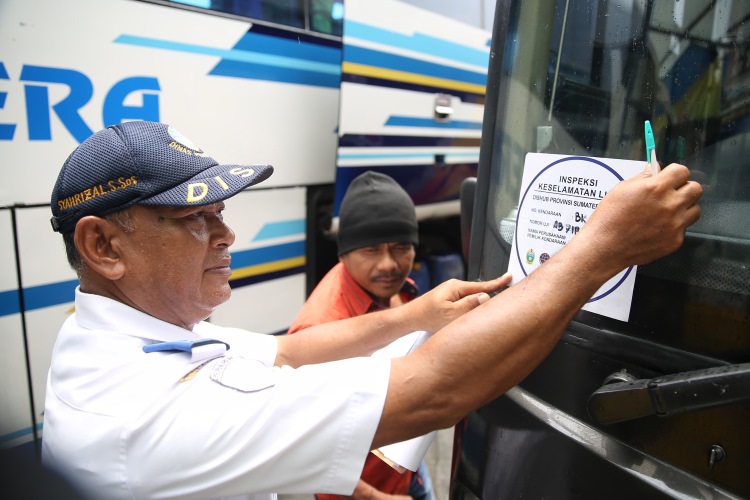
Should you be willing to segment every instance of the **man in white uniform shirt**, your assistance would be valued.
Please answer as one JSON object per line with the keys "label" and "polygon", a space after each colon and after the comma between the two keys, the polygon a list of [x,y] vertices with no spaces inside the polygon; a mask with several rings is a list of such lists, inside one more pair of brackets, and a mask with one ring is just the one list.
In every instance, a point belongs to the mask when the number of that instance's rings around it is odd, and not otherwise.
{"label": "man in white uniform shirt", "polygon": [[[699,218],[697,202],[702,192],[685,167],[673,165],[657,176],[645,173],[612,189],[582,230],[565,248],[521,284],[491,298],[487,295],[507,285],[508,275],[482,284],[452,281],[401,307],[310,328],[293,336],[272,337],[203,322],[230,294],[230,248],[235,236],[222,220],[223,200],[271,175],[270,166],[220,165],[168,124],[130,121],[96,133],[77,148],[65,162],[52,194],[53,228],[63,234],[69,261],[79,275],[74,314],[63,324],[53,352],[45,408],[43,460],[92,498],[215,498],[242,495],[251,498],[273,498],[275,493],[352,493],[369,450],[454,425],[466,413],[498,396],[528,374],[550,351],[573,316],[601,284],[627,266],[648,262],[680,247],[686,227]],[[392,360],[366,356],[403,335],[416,330],[437,332],[414,353]]]}

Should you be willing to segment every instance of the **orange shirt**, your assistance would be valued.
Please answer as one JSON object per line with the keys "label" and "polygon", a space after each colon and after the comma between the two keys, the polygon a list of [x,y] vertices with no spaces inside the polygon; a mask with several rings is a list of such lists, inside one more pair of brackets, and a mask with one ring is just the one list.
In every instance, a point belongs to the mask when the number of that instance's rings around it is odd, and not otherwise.
{"label": "orange shirt", "polygon": [[[319,324],[357,316],[383,309],[368,293],[356,283],[340,261],[322,279],[308,298],[297,317],[290,327],[288,333],[292,334],[303,329]],[[364,481],[384,493],[408,495],[410,482],[414,473],[410,471],[401,474],[371,453],[366,460],[361,477]],[[417,289],[412,280],[408,278],[398,296],[404,304],[417,296]],[[340,500],[346,497],[327,494],[316,494],[318,500]]]}
{"label": "orange shirt", "polygon": [[[354,317],[385,308],[374,301],[367,291],[360,287],[346,269],[343,263],[339,262],[325,275],[310,295],[296,318],[288,330],[288,334],[319,324]],[[408,302],[417,296],[417,288],[412,279],[408,278],[398,295],[402,303]]]}

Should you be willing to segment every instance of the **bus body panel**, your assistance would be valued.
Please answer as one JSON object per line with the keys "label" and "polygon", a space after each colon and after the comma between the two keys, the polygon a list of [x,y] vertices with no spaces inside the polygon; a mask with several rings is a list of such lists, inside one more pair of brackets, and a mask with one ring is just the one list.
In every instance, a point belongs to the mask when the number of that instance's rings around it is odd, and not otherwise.
{"label": "bus body panel", "polygon": [[351,180],[366,170],[377,170],[392,176],[409,192],[418,209],[457,200],[461,180],[476,174],[491,33],[419,8],[391,0],[375,3],[364,0],[347,1],[344,33],[339,140],[334,214],[338,214],[339,205]]}
{"label": "bus body panel", "polygon": [[[0,7],[0,29],[3,51],[0,83],[5,96],[0,122],[7,132],[0,139],[4,159],[26,174],[0,188],[0,205],[47,202],[60,165],[75,146],[95,131],[127,118],[169,122],[197,143],[202,149],[222,163],[273,164],[276,172],[262,187],[333,182],[334,172],[340,65],[340,48],[328,40],[323,44],[282,40],[293,48],[297,45],[307,48],[285,56],[275,54],[279,37],[272,35],[273,30],[246,22],[142,2],[115,0],[79,0],[63,3],[47,0],[21,1],[11,0]],[[288,66],[305,62],[311,69],[304,74],[294,73]],[[59,23],[67,10],[77,11],[73,22]],[[270,136],[288,144],[281,148]]]}

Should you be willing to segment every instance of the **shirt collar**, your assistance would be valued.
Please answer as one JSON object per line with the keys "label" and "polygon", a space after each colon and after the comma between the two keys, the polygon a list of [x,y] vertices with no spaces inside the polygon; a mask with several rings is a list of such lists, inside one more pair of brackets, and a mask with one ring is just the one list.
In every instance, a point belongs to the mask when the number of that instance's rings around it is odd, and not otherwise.
{"label": "shirt collar", "polygon": [[103,296],[82,292],[79,285],[75,292],[75,309],[76,319],[79,325],[85,328],[95,330],[112,330],[114,324],[119,332],[134,337],[165,342],[200,339],[199,335],[183,328],[170,324],[120,302]]}

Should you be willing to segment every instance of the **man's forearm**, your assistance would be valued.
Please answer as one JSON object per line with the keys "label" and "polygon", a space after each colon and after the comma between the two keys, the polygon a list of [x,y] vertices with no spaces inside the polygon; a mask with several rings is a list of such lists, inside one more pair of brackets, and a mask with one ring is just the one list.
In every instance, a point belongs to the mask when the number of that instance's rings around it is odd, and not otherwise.
{"label": "man's forearm", "polygon": [[422,296],[404,305],[352,318],[321,324],[299,331],[293,335],[280,337],[276,365],[298,366],[359,356],[369,355],[406,334],[417,330],[436,331],[488,299],[488,294],[506,286],[510,277],[504,276],[494,280],[483,282],[468,282],[449,280]]}
{"label": "man's forearm", "polygon": [[[415,428],[409,429],[409,424],[380,426],[389,431],[376,434],[375,447],[452,425],[471,410],[501,395],[531,372],[552,349],[575,314],[608,277],[606,272],[573,264],[579,257],[572,246],[519,283],[439,331],[413,354],[393,361],[391,381],[408,379],[408,383],[391,384],[381,422],[392,417],[403,423],[413,415]],[[571,277],[573,269],[580,271],[578,279]],[[415,412],[413,407],[421,407],[425,412]],[[414,387],[423,387],[422,391],[413,391]]]}
{"label": "man's forearm", "polygon": [[365,315],[313,326],[299,331],[293,335],[279,338],[279,353],[276,364],[283,364],[296,367],[304,365],[368,355],[412,331],[416,330],[414,317],[403,306]]}

